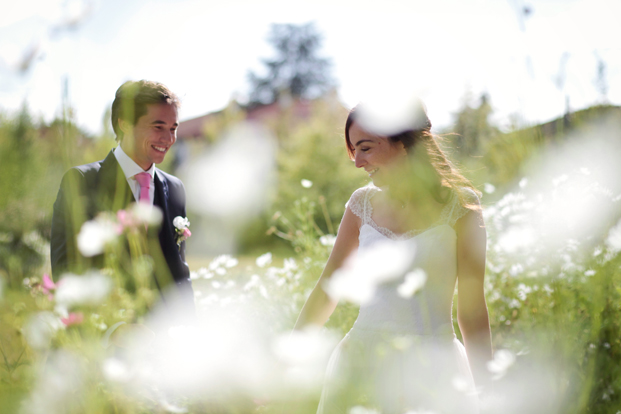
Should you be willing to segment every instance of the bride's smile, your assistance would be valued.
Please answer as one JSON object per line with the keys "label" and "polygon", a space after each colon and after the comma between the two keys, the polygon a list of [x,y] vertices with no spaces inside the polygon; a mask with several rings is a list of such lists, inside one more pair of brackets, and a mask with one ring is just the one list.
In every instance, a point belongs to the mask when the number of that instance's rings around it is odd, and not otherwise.
{"label": "bride's smile", "polygon": [[349,137],[354,149],[354,159],[356,168],[363,168],[377,187],[388,185],[396,171],[402,166],[407,157],[407,152],[401,142],[393,143],[386,138],[372,134],[359,127],[357,123],[354,123],[349,130]]}

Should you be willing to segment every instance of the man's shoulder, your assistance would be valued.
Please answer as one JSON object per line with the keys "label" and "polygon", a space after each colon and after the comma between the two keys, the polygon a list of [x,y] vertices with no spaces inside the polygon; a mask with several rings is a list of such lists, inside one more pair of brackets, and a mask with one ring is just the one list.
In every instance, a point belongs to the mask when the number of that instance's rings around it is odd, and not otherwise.
{"label": "man's shoulder", "polygon": [[156,167],[155,170],[158,174],[170,183],[174,185],[180,186],[183,187],[183,183],[182,182],[179,178]]}
{"label": "man's shoulder", "polygon": [[73,167],[72,168],[73,170],[77,170],[79,171],[84,175],[97,172],[100,170],[104,160],[100,160],[98,161]]}
{"label": "man's shoulder", "polygon": [[67,179],[71,177],[79,179],[83,179],[87,181],[93,180],[101,168],[103,160],[98,161],[86,164],[75,166],[66,171],[62,179]]}

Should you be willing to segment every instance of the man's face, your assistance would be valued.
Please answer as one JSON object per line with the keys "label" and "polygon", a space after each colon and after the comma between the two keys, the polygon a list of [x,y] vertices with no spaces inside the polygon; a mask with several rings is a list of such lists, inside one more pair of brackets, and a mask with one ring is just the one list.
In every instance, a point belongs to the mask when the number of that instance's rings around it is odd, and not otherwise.
{"label": "man's face", "polygon": [[124,137],[121,143],[122,149],[144,170],[149,169],[153,163],[158,164],[162,162],[166,154],[170,148],[176,141],[176,132],[178,125],[178,115],[177,108],[173,105],[163,103],[147,105],[147,113],[139,118],[134,126],[122,120],[118,121],[124,133]]}

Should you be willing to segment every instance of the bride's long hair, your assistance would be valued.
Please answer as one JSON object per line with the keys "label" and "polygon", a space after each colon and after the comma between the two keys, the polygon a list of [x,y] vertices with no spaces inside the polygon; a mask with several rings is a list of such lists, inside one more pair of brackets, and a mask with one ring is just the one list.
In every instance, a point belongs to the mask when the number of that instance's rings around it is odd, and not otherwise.
{"label": "bride's long hair", "polygon": [[[415,126],[391,135],[378,135],[386,138],[393,144],[401,142],[409,156],[414,153],[414,149],[421,145],[426,150],[422,153],[437,175],[437,179],[428,189],[433,197],[442,204],[448,202],[448,197],[442,196],[444,187],[450,189],[459,197],[461,206],[477,211],[481,207],[473,202],[472,197],[468,197],[468,192],[462,191],[463,187],[473,191],[480,198],[482,193],[475,188],[471,182],[461,174],[438,144],[438,137],[431,133],[431,123],[421,102],[419,109],[420,114],[416,119]],[[348,155],[351,160],[355,160],[355,149],[350,139],[349,132],[352,125],[358,120],[360,112],[360,104],[349,111],[345,126],[345,138]]]}

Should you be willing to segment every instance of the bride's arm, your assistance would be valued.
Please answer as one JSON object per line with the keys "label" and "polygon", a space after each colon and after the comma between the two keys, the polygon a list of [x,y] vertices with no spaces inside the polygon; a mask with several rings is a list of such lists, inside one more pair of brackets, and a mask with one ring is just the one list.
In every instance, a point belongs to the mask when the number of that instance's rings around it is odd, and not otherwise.
{"label": "bride's arm", "polygon": [[492,359],[492,348],[488,312],[484,294],[484,285],[486,242],[486,232],[483,222],[481,211],[471,211],[456,222],[457,243],[458,306],[457,311],[459,325],[476,385],[485,387],[489,382],[489,374],[486,368],[486,362]]}
{"label": "bride's arm", "polygon": [[329,297],[322,288],[324,281],[330,278],[334,271],[338,269],[349,255],[358,247],[358,241],[360,220],[348,207],[346,210],[338,230],[335,244],[320,278],[303,307],[296,323],[294,329],[301,329],[308,325],[314,325],[323,326],[335,309],[338,303]]}

